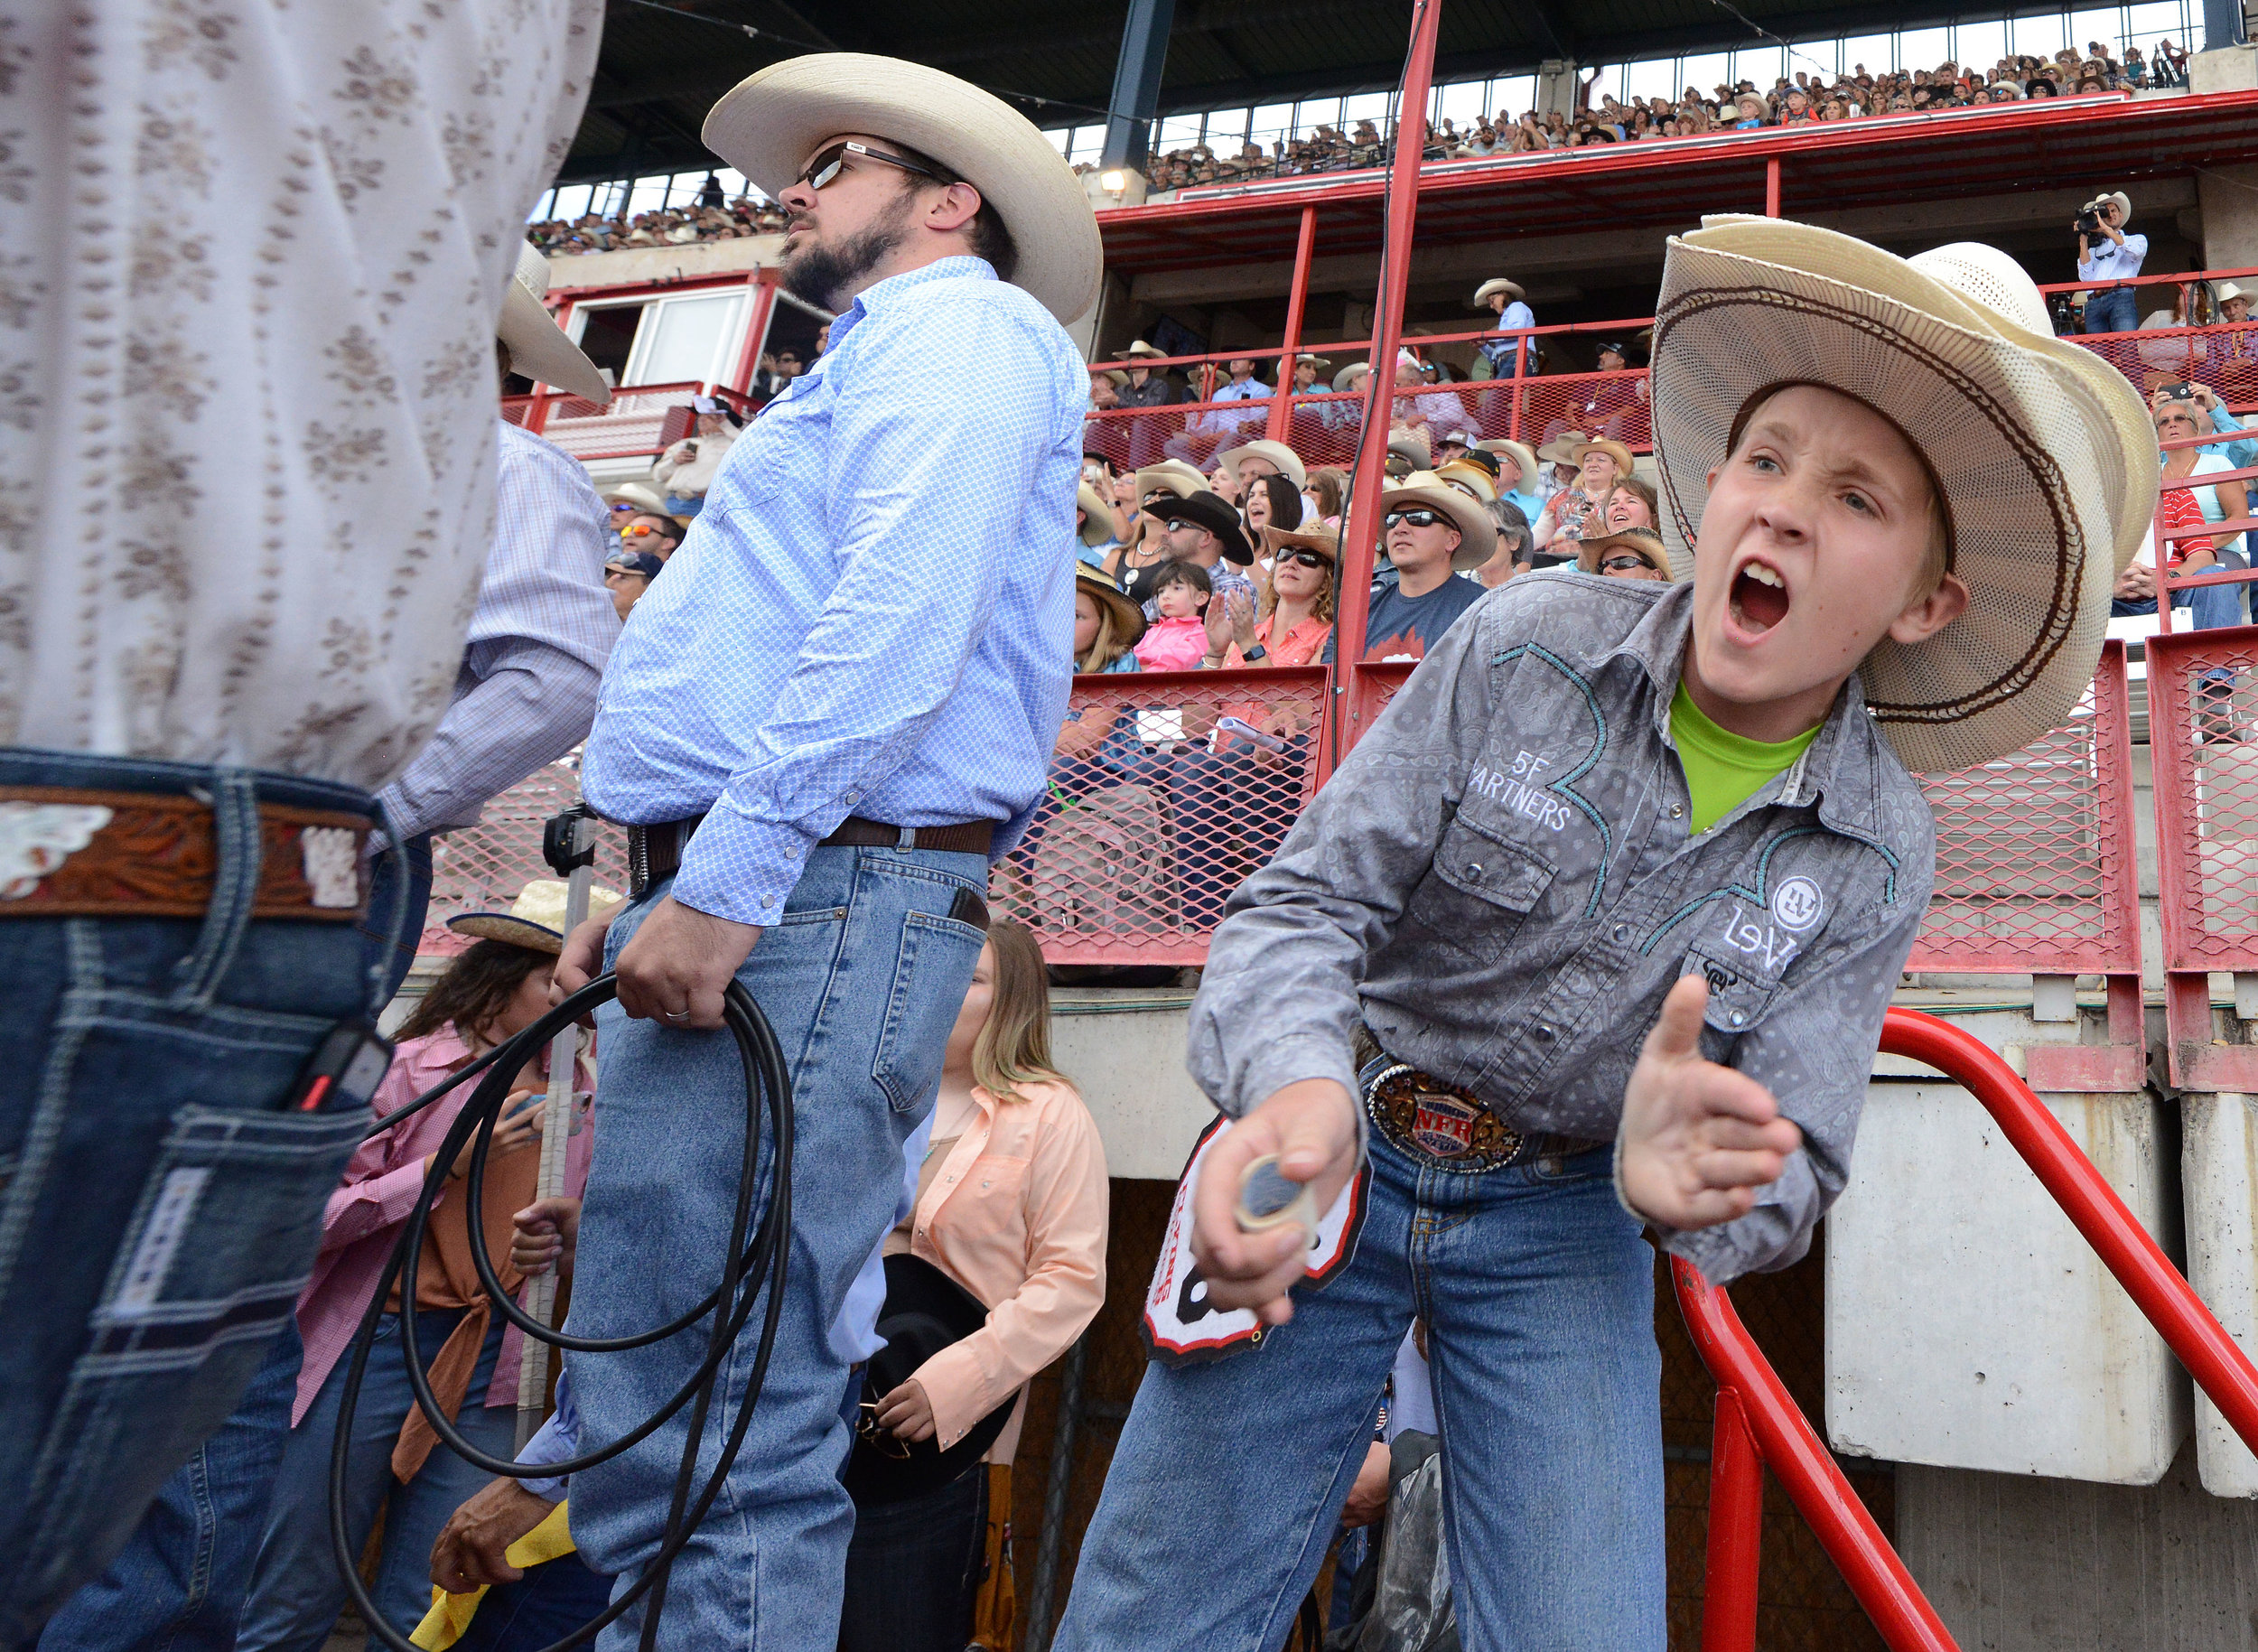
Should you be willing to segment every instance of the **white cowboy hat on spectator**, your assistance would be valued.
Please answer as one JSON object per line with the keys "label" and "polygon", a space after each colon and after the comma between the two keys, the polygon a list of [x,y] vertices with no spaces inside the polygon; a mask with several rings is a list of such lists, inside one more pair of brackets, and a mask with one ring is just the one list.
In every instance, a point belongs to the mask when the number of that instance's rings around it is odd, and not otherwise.
{"label": "white cowboy hat on spectator", "polygon": [[1019,263],[1012,280],[1066,323],[1088,313],[1097,299],[1103,256],[1099,232],[1082,183],[1056,148],[1028,119],[992,94],[941,70],[891,57],[827,51],[795,57],[769,66],[742,81],[714,106],[702,128],[703,142],[772,199],[782,196],[822,145],[851,134],[866,134],[912,148],[972,184],[996,211],[1019,250]]}
{"label": "white cowboy hat on spectator", "polygon": [[1754,91],[1745,91],[1737,95],[1734,100],[1736,109],[1753,107],[1756,117],[1761,119],[1768,115],[1768,107],[1764,98]]}
{"label": "white cowboy hat on spectator", "polygon": [[1302,461],[1286,444],[1266,439],[1258,439],[1222,452],[1217,458],[1218,467],[1228,470],[1235,479],[1238,477],[1238,462],[1243,458],[1266,459],[1299,490],[1307,485],[1306,470]]}
{"label": "white cowboy hat on spectator", "polygon": [[1141,501],[1156,490],[1164,490],[1184,498],[1193,493],[1211,490],[1208,479],[1195,467],[1181,460],[1167,459],[1138,471],[1134,477],[1134,495]]}
{"label": "white cowboy hat on spectator", "polygon": [[1432,462],[1432,447],[1430,438],[1423,431],[1406,429],[1390,431],[1387,447],[1388,454],[1408,461],[1415,471],[1428,471]]}
{"label": "white cowboy hat on spectator", "polygon": [[[527,882],[508,912],[486,911],[462,914],[447,920],[447,927],[454,932],[499,941],[537,952],[561,955],[566,910],[567,884],[563,880],[539,879]],[[589,892],[588,917],[600,917],[620,903],[622,898],[616,891],[592,883]]]}
{"label": "white cowboy hat on spectator", "polygon": [[1114,538],[1111,507],[1102,494],[1090,483],[1083,481],[1078,484],[1077,508],[1085,514],[1085,521],[1079,531],[1079,537],[1084,545],[1094,547],[1112,542]]}
{"label": "white cowboy hat on spectator", "polygon": [[641,483],[630,481],[611,486],[602,491],[601,497],[606,503],[625,502],[635,506],[639,511],[665,517],[669,515],[665,499],[653,489]]}
{"label": "white cowboy hat on spectator", "polygon": [[601,371],[556,324],[543,303],[550,282],[547,257],[528,243],[520,243],[514,275],[507,289],[495,331],[510,356],[512,370],[540,384],[547,384],[600,406],[608,406],[612,390]]}
{"label": "white cowboy hat on spectator", "polygon": [[1301,365],[1311,365],[1320,371],[1331,366],[1330,359],[1303,352],[1292,357],[1287,370],[1288,376]]}
{"label": "white cowboy hat on spectator", "polygon": [[1520,468],[1522,490],[1537,480],[1540,471],[1540,462],[1535,453],[1525,443],[1508,439],[1490,439],[1478,442],[1476,445],[1503,459],[1510,459]]}
{"label": "white cowboy hat on spectator", "polygon": [[1496,277],[1486,281],[1478,287],[1470,302],[1470,307],[1478,310],[1486,307],[1490,297],[1501,293],[1515,300],[1526,299],[1526,292],[1520,284],[1505,277]]}
{"label": "white cowboy hat on spectator", "polygon": [[1146,358],[1165,359],[1165,352],[1144,341],[1139,340],[1133,342],[1122,354],[1124,359]]}
{"label": "white cowboy hat on spectator", "polygon": [[1612,553],[1629,552],[1639,555],[1651,566],[1675,581],[1689,576],[1675,570],[1664,541],[1656,530],[1640,526],[1577,542],[1576,566],[1583,573],[1600,574],[1601,558]]}
{"label": "white cowboy hat on spectator", "polygon": [[1496,525],[1481,504],[1430,471],[1415,471],[1382,493],[1381,506],[1384,515],[1401,507],[1425,506],[1446,514],[1461,537],[1451,557],[1453,570],[1475,569],[1489,560],[1496,547]]}
{"label": "white cowboy hat on spectator", "polygon": [[1569,430],[1538,448],[1536,457],[1549,464],[1572,465],[1579,462],[1575,456],[1575,449],[1588,439],[1582,431]]}
{"label": "white cowboy hat on spectator", "polygon": [[1346,392],[1369,375],[1370,369],[1368,362],[1359,361],[1350,363],[1339,370],[1334,377],[1332,382],[1336,392]]}
{"label": "white cowboy hat on spectator", "polygon": [[2249,303],[2251,295],[2232,280],[2213,283],[2213,294],[2216,303],[2222,304],[2238,298]]}
{"label": "white cowboy hat on spectator", "polygon": [[1581,466],[1586,454],[1594,451],[1607,453],[1615,460],[1619,479],[1630,477],[1634,472],[1636,462],[1635,457],[1626,444],[1609,438],[1593,438],[1576,443],[1570,451],[1570,462]]}
{"label": "white cowboy hat on spectator", "polygon": [[1665,507],[1661,527],[1677,568],[1688,570],[1712,469],[1724,462],[1739,425],[1760,398],[1788,384],[1812,384],[1854,397],[1892,422],[1927,465],[1946,516],[1949,565],[1971,589],[1967,611],[1925,642],[1907,647],[1884,639],[1861,668],[1868,707],[1909,770],[1944,772],[1997,759],[2063,723],[2091,680],[2105,632],[2114,578],[2136,554],[2149,527],[2160,478],[2155,438],[2138,395],[2113,366],[2052,335],[2045,305],[2030,278],[2007,254],[1976,243],[1945,246],[1907,260],[1830,230],[1772,219],[1706,218],[1702,229],[1670,241],[1656,320],[1655,427]]}
{"label": "white cowboy hat on spectator", "polygon": [[2122,221],[2129,221],[2132,215],[2132,204],[2126,193],[2120,190],[2095,196],[2092,204],[2096,206],[2113,202],[2117,206]]}

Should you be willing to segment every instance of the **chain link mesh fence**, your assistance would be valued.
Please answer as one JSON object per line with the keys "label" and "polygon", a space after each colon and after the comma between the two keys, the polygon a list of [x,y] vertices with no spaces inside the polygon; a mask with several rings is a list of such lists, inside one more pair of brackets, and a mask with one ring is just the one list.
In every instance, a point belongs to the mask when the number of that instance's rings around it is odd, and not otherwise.
{"label": "chain link mesh fence", "polygon": [[[543,831],[547,819],[580,800],[576,755],[543,769],[487,803],[479,826],[439,835],[434,842],[432,901],[417,952],[426,956],[453,956],[471,943],[445,927],[447,919],[468,912],[508,910],[527,881],[555,877],[542,856]],[[599,821],[592,876],[595,883],[623,894],[627,888],[624,828]]]}
{"label": "chain link mesh fence", "polygon": [[2158,804],[2160,879],[2168,969],[2258,971],[2258,657],[2257,629],[2240,628],[2151,639],[2149,649],[2151,725]]}

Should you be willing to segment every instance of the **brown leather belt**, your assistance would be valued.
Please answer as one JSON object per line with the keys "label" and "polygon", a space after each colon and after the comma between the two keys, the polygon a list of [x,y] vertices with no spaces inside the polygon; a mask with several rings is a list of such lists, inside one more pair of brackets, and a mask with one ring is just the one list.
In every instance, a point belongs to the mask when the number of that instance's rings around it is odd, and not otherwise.
{"label": "brown leather belt", "polygon": [[[996,823],[982,821],[937,826],[901,827],[851,816],[817,846],[863,846],[987,854]],[[630,896],[639,899],[650,886],[678,871],[684,850],[705,816],[702,814],[683,820],[628,827]]]}
{"label": "brown leather belt", "polygon": [[1610,1143],[1550,1133],[1525,1132],[1506,1124],[1479,1097],[1388,1056],[1361,1024],[1355,1043],[1360,1067],[1367,1115],[1376,1131],[1409,1157],[1434,1168],[1463,1174],[1479,1174],[1538,1160],[1552,1163]]}
{"label": "brown leather belt", "polygon": [[[0,871],[0,918],[118,917],[196,918],[204,915],[212,897],[219,863],[218,835],[211,805],[186,795],[0,785],[0,840],[10,851]],[[362,851],[373,823],[363,815],[259,803],[261,856],[252,918],[355,921],[363,915],[367,892]]]}

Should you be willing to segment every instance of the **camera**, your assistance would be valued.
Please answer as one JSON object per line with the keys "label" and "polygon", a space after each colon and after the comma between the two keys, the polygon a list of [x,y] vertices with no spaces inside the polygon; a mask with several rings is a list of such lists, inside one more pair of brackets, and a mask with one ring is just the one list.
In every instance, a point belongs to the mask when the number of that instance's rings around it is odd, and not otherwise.
{"label": "camera", "polygon": [[2101,234],[2103,228],[2098,210],[2090,203],[2079,212],[2075,221],[2076,229],[2080,235],[2090,236]]}

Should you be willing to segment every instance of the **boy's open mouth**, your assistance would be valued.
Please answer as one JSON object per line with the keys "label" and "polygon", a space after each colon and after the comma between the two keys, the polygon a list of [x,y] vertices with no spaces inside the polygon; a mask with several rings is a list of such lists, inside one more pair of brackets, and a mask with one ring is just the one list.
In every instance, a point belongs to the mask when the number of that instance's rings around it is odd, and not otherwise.
{"label": "boy's open mouth", "polygon": [[1733,580],[1730,594],[1730,606],[1736,623],[1749,632],[1760,635],[1769,630],[1786,618],[1790,606],[1790,596],[1781,574],[1765,564],[1752,562],[1744,565]]}

